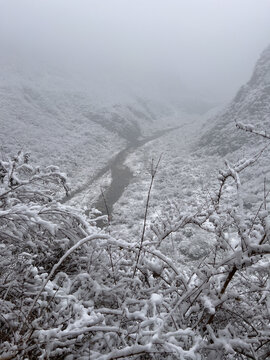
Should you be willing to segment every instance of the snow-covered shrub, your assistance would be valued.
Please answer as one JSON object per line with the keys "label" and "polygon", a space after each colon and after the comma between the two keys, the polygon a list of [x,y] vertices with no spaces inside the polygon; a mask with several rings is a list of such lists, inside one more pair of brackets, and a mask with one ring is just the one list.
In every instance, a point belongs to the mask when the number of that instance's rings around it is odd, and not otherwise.
{"label": "snow-covered shrub", "polygon": [[[94,360],[129,359],[265,359],[269,358],[270,318],[269,238],[270,218],[263,203],[257,214],[248,213],[244,208],[241,193],[240,172],[258,160],[259,155],[233,165],[227,163],[227,169],[220,172],[217,189],[197,212],[190,213],[173,204],[170,212],[159,217],[159,221],[147,227],[147,204],[144,219],[143,231],[131,241],[115,237],[91,225],[91,221],[72,208],[64,206],[53,199],[56,185],[66,185],[63,175],[55,168],[40,170],[31,168],[21,153],[14,161],[1,162],[2,182],[0,186],[1,211],[0,218],[1,251],[0,300],[0,359],[89,359]],[[185,241],[192,241],[196,236],[196,227],[213,237],[213,246],[203,258],[193,266],[187,267],[174,260],[178,255],[166,256],[167,240],[173,234],[179,235],[192,231],[192,237],[185,236]],[[231,180],[237,190],[230,196],[236,196],[234,207],[226,198],[225,185]]]}
{"label": "snow-covered shrub", "polygon": [[[64,275],[58,276],[54,285],[48,285],[41,298],[34,303],[34,299],[48,274],[70,247],[77,243],[80,239],[92,233],[94,228],[90,226],[76,210],[62,205],[54,199],[62,187],[67,194],[68,188],[64,174],[60,173],[57,167],[51,166],[41,169],[37,167],[32,167],[29,163],[29,156],[20,152],[15,158],[0,162],[1,175],[0,192],[0,292],[1,300],[0,331],[1,347],[2,351],[13,354],[12,348],[19,348],[27,353],[29,345],[33,359],[37,354],[36,350],[28,344],[37,336],[32,334],[34,328],[45,329],[57,320],[57,304],[64,310],[63,301],[60,288],[60,284],[66,284],[69,280],[68,275],[76,273],[80,273],[81,269],[89,266],[89,259],[82,248],[72,254],[67,262],[57,268]],[[56,292],[52,291],[54,286],[58,287]]]}

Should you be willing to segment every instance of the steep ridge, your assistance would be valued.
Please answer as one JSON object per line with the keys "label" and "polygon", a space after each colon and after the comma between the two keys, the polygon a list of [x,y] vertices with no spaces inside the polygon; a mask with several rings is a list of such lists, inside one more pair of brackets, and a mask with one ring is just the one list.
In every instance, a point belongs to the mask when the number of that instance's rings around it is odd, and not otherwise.
{"label": "steep ridge", "polygon": [[241,122],[245,124],[252,124],[257,128],[263,130],[269,130],[270,121],[270,45],[262,53],[256,65],[253,73],[250,79],[246,84],[242,86],[235,97],[220,115],[208,122],[212,124],[214,121],[214,125],[207,129],[205,133],[201,138],[198,144],[201,150],[208,154],[218,154],[222,156],[226,156],[231,153],[244,147],[249,146],[248,144],[258,145],[258,143],[262,143],[263,139],[256,138],[253,136],[236,130],[235,122]]}
{"label": "steep ridge", "polygon": [[251,78],[246,85],[242,86],[235,97],[225,110],[214,119],[210,119],[209,123],[215,123],[210,128],[207,124],[208,128],[196,144],[196,151],[201,157],[205,157],[206,161],[209,155],[216,155],[220,158],[227,158],[232,164],[242,159],[246,159],[259,153],[263,150],[259,159],[252,167],[247,168],[241,178],[243,187],[244,201],[244,208],[256,210],[270,189],[270,169],[269,158],[270,152],[269,148],[270,144],[270,140],[254,134],[236,128],[236,123],[239,123],[251,125],[255,130],[265,131],[269,134],[270,124],[270,45],[262,54],[256,65]]}

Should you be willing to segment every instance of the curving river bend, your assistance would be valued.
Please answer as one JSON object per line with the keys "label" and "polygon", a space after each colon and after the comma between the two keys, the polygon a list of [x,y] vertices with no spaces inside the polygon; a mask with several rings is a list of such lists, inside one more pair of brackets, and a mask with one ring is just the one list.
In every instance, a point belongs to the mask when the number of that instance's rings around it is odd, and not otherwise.
{"label": "curving river bend", "polygon": [[[93,182],[100,178],[109,171],[111,171],[112,182],[107,190],[102,194],[99,197],[95,203],[90,207],[98,209],[103,214],[112,214],[113,206],[119,199],[133,178],[133,175],[128,166],[124,165],[127,156],[140,147],[151,141],[155,140],[170,132],[186,125],[186,124],[180,125],[182,126],[168,128],[163,130],[159,130],[152,135],[139,140],[138,138],[131,139],[125,149],[121,151],[113,158],[108,163],[108,164],[98,171],[96,175],[91,178],[81,187],[70,193],[69,196],[66,197],[60,202],[65,203],[80,193],[89,189]],[[91,210],[87,210],[86,212],[87,216]],[[105,204],[104,197],[107,202]]]}

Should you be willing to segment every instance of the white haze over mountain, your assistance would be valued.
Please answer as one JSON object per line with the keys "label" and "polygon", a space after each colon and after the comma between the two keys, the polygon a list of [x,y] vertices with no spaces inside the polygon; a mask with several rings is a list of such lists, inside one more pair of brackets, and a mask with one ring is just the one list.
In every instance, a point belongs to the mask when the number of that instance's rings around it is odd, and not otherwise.
{"label": "white haze over mountain", "polygon": [[52,74],[61,72],[62,76],[68,78],[71,84],[77,82],[93,89],[101,96],[115,96],[119,93],[143,96],[149,94],[153,97],[177,102],[181,98],[195,97],[210,103],[226,102],[232,97],[242,83],[247,80],[260,53],[269,44],[270,26],[270,1],[266,0],[184,0],[11,0],[0,0],[0,64],[32,74],[46,72]]}

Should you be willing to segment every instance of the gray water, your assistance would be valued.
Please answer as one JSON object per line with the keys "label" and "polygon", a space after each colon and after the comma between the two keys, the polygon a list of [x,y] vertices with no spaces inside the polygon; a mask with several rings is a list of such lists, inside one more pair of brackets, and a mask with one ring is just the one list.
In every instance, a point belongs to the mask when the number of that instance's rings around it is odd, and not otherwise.
{"label": "gray water", "polygon": [[[95,208],[105,215],[111,215],[113,211],[113,206],[119,199],[122,195],[125,189],[130,183],[133,178],[133,174],[128,167],[124,165],[127,156],[134,152],[135,150],[149,142],[157,139],[172,131],[181,128],[179,127],[167,128],[167,129],[158,131],[151,136],[138,140],[135,135],[129,142],[126,148],[119,152],[115,157],[110,160],[108,164],[104,167],[84,185],[78,189],[72,192],[65,198],[61,201],[64,203],[71,199],[78,194],[86,190],[88,190],[92,183],[100,178],[109,171],[111,171],[112,180],[109,188],[105,190],[103,194],[101,194],[95,203],[91,204],[91,208]],[[89,215],[90,210],[86,210],[86,214]],[[98,224],[98,226],[102,226],[102,224]]]}

